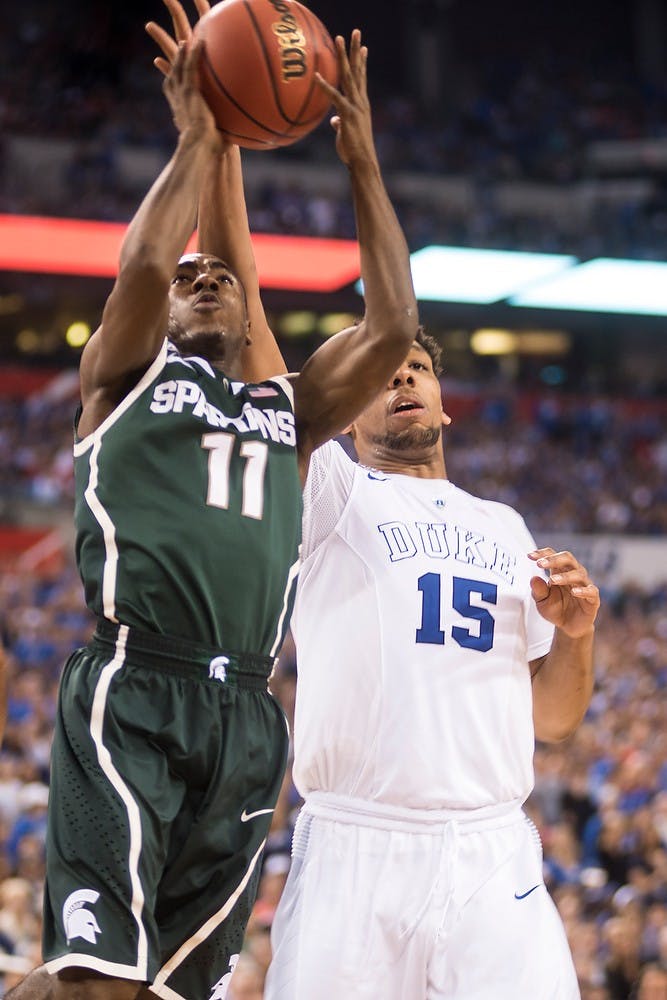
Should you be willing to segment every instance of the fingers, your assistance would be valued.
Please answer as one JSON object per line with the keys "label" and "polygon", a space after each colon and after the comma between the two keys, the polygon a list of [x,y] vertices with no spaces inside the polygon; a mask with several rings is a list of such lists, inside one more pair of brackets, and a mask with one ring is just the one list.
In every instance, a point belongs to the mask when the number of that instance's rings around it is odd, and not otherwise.
{"label": "fingers", "polygon": [[185,62],[187,53],[186,42],[180,42],[176,48],[174,56],[170,63],[170,67],[165,79],[164,84],[172,86],[176,84],[180,84],[183,78]]}
{"label": "fingers", "polygon": [[340,109],[343,105],[346,98],[354,103],[360,94],[365,94],[366,84],[367,47],[361,44],[361,33],[359,29],[354,29],[351,36],[349,50],[349,56],[344,38],[340,35],[335,37],[335,44],[339,68],[339,89],[333,86],[318,73],[314,74],[318,83],[336,107]]}
{"label": "fingers", "polygon": [[175,37],[177,41],[182,41],[187,40],[191,37],[192,31],[188,18],[179,0],[162,0],[171,17]]}
{"label": "fingers", "polygon": [[532,577],[530,582],[532,595],[535,601],[538,602],[545,600],[549,595],[549,587],[547,582],[541,577]]}
{"label": "fingers", "polygon": [[[164,76],[168,74],[176,56],[179,42],[191,40],[193,32],[187,16],[179,0],[162,0],[171,17],[174,36],[153,21],[146,23],[145,30],[162,51],[164,57],[157,57],[153,63]],[[199,18],[203,17],[210,9],[210,3],[206,0],[195,0],[195,5]]]}
{"label": "fingers", "polygon": [[537,565],[549,572],[549,582],[559,586],[569,587],[573,595],[585,599],[596,600],[598,596],[598,588],[591,582],[586,569],[569,551],[556,552],[552,547],[545,547],[528,554],[529,558],[537,563]]}
{"label": "fingers", "polygon": [[198,67],[203,46],[203,41],[199,39],[191,44],[184,42],[179,43],[185,48],[184,71],[184,78],[187,83],[199,90],[198,83]]}
{"label": "fingers", "polygon": [[361,33],[360,29],[354,29],[351,34],[349,50],[349,56],[346,50],[344,39],[340,36],[335,37],[339,62],[341,88],[346,95],[352,98],[357,94],[360,86],[364,82],[367,51],[366,47],[361,45]]}
{"label": "fingers", "polygon": [[153,62],[162,73],[168,73],[171,65],[176,55],[178,47],[177,43],[169,34],[166,30],[156,23],[151,21],[145,25],[145,30],[162,51],[165,58],[157,57]]}

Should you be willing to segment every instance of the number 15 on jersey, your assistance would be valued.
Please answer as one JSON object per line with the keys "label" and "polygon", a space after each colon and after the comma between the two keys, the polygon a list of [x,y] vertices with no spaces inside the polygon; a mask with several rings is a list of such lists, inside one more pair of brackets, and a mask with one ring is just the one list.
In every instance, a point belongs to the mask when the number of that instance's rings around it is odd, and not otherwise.
{"label": "number 15 on jersey", "polygon": [[[495,584],[453,576],[452,608],[463,617],[471,620],[470,627],[456,625],[451,628],[452,639],[461,647],[486,652],[493,647],[495,621],[490,611],[471,600],[475,596],[481,604],[495,605],[497,601],[497,588]],[[416,630],[416,642],[437,645],[445,645],[446,609],[442,608],[442,579],[438,573],[430,572],[419,577],[417,583],[421,598],[421,624]]]}

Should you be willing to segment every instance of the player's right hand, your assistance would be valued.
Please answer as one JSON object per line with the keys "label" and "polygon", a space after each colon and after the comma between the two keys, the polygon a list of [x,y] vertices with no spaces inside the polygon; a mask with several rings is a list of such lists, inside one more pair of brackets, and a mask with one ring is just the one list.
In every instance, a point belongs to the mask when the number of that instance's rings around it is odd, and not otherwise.
{"label": "player's right hand", "polygon": [[198,142],[209,143],[212,151],[217,152],[224,146],[224,140],[216,125],[214,117],[198,87],[198,66],[202,45],[201,41],[180,41],[168,75],[164,79],[163,90],[171,108],[173,118],[180,135],[188,133]]}
{"label": "player's right hand", "polygon": [[319,85],[329,97],[336,111],[330,122],[336,133],[336,147],[340,159],[349,167],[359,162],[376,162],[376,156],[372,128],[370,105],[368,97],[366,67],[368,50],[361,42],[361,31],[354,29],[351,36],[348,55],[344,40],[340,35],[336,37],[335,42],[339,65],[340,89],[333,87],[317,73],[316,77]]}

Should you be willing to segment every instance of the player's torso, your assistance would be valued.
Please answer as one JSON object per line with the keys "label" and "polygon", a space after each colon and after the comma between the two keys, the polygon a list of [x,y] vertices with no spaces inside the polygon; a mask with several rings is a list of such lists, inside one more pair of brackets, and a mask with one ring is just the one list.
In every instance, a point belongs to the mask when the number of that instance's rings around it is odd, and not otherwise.
{"label": "player's torso", "polygon": [[89,606],[97,613],[143,629],[166,633],[233,650],[270,653],[286,624],[288,593],[294,582],[300,535],[301,499],[296,457],[293,411],[289,397],[280,385],[240,386],[191,359],[155,365],[131,395],[97,431],[75,447],[77,554]]}
{"label": "player's torso", "polygon": [[[526,614],[529,591],[524,552],[495,506],[468,496],[448,482],[395,477],[357,467],[350,500],[331,537],[304,563],[297,606],[300,687],[297,722],[297,772],[306,784],[314,772],[340,786],[329,791],[401,801],[419,807],[475,807],[495,800],[521,798],[531,780],[532,726],[526,639]],[[308,625],[318,605],[324,602],[329,597],[315,631]]]}

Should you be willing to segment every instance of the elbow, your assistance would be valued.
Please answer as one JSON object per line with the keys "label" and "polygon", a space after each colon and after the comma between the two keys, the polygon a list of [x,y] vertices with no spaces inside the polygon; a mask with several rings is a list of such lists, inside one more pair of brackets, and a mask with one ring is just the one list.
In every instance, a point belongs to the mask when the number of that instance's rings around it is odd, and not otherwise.
{"label": "elbow", "polygon": [[384,317],[378,321],[368,325],[368,330],[373,332],[378,345],[386,349],[395,348],[400,354],[399,361],[404,357],[417,335],[419,324],[418,312],[416,306],[411,307],[398,302],[395,307],[389,307],[386,311]]}
{"label": "elbow", "polygon": [[534,718],[535,738],[542,743],[556,744],[564,742],[575,734],[585,715],[585,711],[574,716],[545,719]]}

